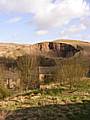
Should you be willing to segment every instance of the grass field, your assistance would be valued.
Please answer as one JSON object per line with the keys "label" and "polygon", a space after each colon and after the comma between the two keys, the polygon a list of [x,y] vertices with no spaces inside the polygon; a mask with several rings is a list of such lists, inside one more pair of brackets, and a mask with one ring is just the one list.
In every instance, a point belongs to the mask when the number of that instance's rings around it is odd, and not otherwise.
{"label": "grass field", "polygon": [[74,90],[70,91],[67,87],[59,87],[61,86],[56,87],[56,86],[49,89],[39,90],[40,89],[28,91],[22,94],[22,93],[6,99],[2,101],[1,99],[0,104],[0,120],[8,120],[90,120],[90,79],[89,79],[85,81],[84,81],[78,86],[78,90]]}

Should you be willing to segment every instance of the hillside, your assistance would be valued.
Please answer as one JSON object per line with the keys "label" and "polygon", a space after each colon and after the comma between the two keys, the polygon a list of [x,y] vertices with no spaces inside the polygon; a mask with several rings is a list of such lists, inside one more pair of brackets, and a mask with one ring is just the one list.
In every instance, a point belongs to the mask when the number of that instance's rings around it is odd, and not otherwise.
{"label": "hillside", "polygon": [[7,44],[1,43],[0,46],[0,120],[89,120],[90,118],[90,44],[89,42],[65,40],[55,40],[52,42],[43,42],[31,45],[11,44],[13,43]]}
{"label": "hillside", "polygon": [[63,43],[70,44],[76,47],[77,45],[81,47],[82,49],[83,47],[83,50],[84,54],[83,52],[84,56],[86,52],[90,57],[89,50],[90,52],[90,42],[86,42],[78,40],[66,40],[62,39],[64,40],[56,40],[54,41],[58,43],[58,42],[62,43],[61,42]]}
{"label": "hillside", "polygon": [[[0,73],[0,78],[4,81],[3,85],[4,84],[11,89],[19,88],[20,86],[20,81],[23,79],[24,79],[26,86],[28,82],[28,84],[32,84],[29,81],[31,80],[33,85],[34,85],[33,81],[38,77],[38,81],[43,82],[46,78],[46,81],[52,80],[53,82],[54,75],[59,71],[60,73],[60,67],[63,68],[62,66],[63,64],[67,66],[72,63],[72,65],[76,64],[76,62],[82,66],[82,70],[84,66],[85,67],[86,75],[90,76],[90,43],[88,42],[77,41],[69,40],[55,40],[52,42],[43,42],[31,45],[25,45],[8,43],[8,44],[1,43],[0,46],[0,71],[2,71],[2,73]],[[31,85],[27,86],[30,87]],[[77,58],[77,62],[76,60]],[[56,77],[55,79],[57,79]],[[60,79],[59,77],[58,79]],[[36,86],[38,86],[37,84]],[[23,75],[23,78],[22,77]],[[25,80],[26,79],[28,80]]]}
{"label": "hillside", "polygon": [[[37,54],[39,55],[44,53],[44,55],[54,56],[61,57],[65,56],[64,55],[64,54],[68,54],[66,56],[70,55],[69,54],[69,51],[72,55],[74,54],[80,50],[83,50],[83,55],[90,56],[90,52],[89,54],[90,48],[90,43],[88,42],[77,41],[65,40],[56,40],[52,42],[45,42],[39,43],[32,45],[27,45],[13,44],[9,43],[11,44],[4,44],[4,43],[2,44],[1,42],[0,47],[0,56],[3,57],[8,57],[15,58],[19,56],[21,56],[26,53],[31,54]],[[66,51],[67,53],[65,53]],[[60,55],[61,53],[61,56]]]}

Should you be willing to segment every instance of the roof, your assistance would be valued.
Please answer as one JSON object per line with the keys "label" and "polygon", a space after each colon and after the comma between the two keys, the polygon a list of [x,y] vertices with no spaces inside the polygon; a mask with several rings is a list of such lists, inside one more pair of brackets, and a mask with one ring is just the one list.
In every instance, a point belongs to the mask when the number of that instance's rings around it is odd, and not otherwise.
{"label": "roof", "polygon": [[41,67],[40,65],[39,70],[39,74],[50,74],[54,72],[55,72],[56,67]]}

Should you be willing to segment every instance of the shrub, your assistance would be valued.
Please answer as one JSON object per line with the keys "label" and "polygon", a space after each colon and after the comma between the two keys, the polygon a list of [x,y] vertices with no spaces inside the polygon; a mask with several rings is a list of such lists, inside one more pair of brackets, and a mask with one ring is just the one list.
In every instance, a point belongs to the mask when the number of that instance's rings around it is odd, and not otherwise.
{"label": "shrub", "polygon": [[20,74],[21,86],[20,86],[22,89],[23,90],[31,89],[32,87],[36,87],[37,83],[38,80],[39,82],[38,77],[38,61],[37,56],[31,56],[26,54],[20,57],[18,57],[17,62],[17,67],[20,72]]}
{"label": "shrub", "polygon": [[85,66],[81,63],[80,64],[80,60],[77,58],[68,58],[70,59],[66,59],[62,61],[59,61],[59,64],[56,65],[58,65],[57,68],[57,79],[59,83],[60,81],[61,85],[69,85],[69,88],[72,89],[75,87],[73,86],[77,87],[80,81],[85,74],[86,70]]}
{"label": "shrub", "polygon": [[0,85],[0,99],[4,99],[6,97],[10,96],[11,94],[9,90]]}

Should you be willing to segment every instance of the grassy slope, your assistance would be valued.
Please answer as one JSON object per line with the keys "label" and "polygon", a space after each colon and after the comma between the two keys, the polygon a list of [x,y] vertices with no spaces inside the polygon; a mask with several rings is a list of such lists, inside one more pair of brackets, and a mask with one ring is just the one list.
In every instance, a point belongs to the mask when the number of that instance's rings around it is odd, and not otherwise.
{"label": "grassy slope", "polygon": [[52,87],[54,88],[43,90],[37,90],[27,91],[27,92],[20,95],[19,93],[17,96],[5,99],[4,101],[0,101],[0,107],[2,111],[3,109],[2,115],[6,116],[6,119],[4,120],[29,120],[27,119],[34,120],[38,120],[36,119],[43,120],[80,120],[89,120],[90,118],[90,79],[85,79],[87,80],[82,83],[84,84],[80,84],[79,89],[76,91],[71,91],[69,90],[65,87],[61,88],[60,86],[56,87],[56,85]]}

